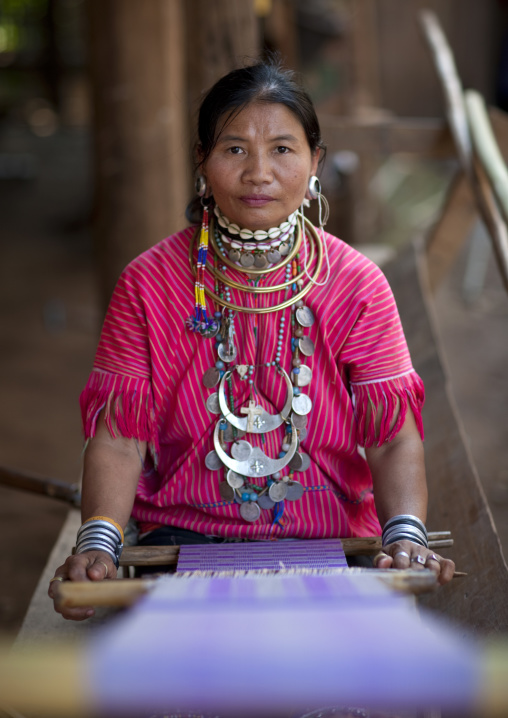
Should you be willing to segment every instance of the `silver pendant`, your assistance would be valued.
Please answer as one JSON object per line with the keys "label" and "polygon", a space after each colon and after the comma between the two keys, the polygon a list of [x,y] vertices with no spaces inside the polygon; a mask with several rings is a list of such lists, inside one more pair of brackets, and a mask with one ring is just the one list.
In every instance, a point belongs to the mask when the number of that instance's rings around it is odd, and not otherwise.
{"label": "silver pendant", "polygon": [[206,406],[209,411],[214,414],[220,414],[221,412],[218,393],[214,392],[208,396],[206,402]]}
{"label": "silver pendant", "polygon": [[314,354],[315,348],[313,341],[309,337],[305,336],[300,338],[298,342],[299,348],[302,353],[306,356],[311,356]]}
{"label": "silver pendant", "polygon": [[254,266],[259,269],[263,269],[267,267],[268,265],[268,261],[267,257],[263,254],[259,254],[255,256]]}
{"label": "silver pendant", "polygon": [[308,432],[306,427],[304,427],[298,430],[298,434],[299,442],[302,442],[307,438]]}
{"label": "silver pendant", "polygon": [[[291,410],[293,394],[293,386],[287,373],[281,368],[280,370],[286,382],[287,391],[285,404],[282,410],[279,414],[270,414],[259,405],[245,407],[240,411],[248,416],[242,417],[238,417],[229,410],[226,400],[225,393],[225,386],[227,381],[231,375],[230,371],[225,372],[221,380],[218,390],[220,409],[226,420],[236,428],[244,432],[260,434],[272,431],[281,426],[283,422],[287,420]],[[247,429],[249,424],[251,430]]]}
{"label": "silver pendant", "polygon": [[206,455],[205,460],[205,464],[208,469],[214,471],[219,470],[222,466],[222,462],[215,450],[212,450]]}
{"label": "silver pendant", "polygon": [[234,248],[230,250],[229,249],[228,256],[230,260],[230,261],[237,262],[240,260],[241,255],[239,250]]}
{"label": "silver pendant", "polygon": [[296,452],[298,442],[297,437],[297,432],[293,426],[292,430],[290,447],[285,456],[279,459],[273,459],[269,457],[258,447],[254,447],[248,459],[242,461],[236,460],[228,455],[221,446],[219,439],[219,428],[220,422],[217,422],[214,433],[214,442],[215,452],[209,453],[216,453],[220,460],[228,469],[232,469],[237,473],[245,477],[262,477],[270,475],[283,470],[287,465]]}
{"label": "silver pendant", "polygon": [[312,379],[312,370],[308,366],[301,364],[300,367],[300,371],[298,375],[294,375],[297,377],[297,386],[302,387],[300,386],[305,386],[309,385]]}
{"label": "silver pendant", "polygon": [[267,252],[267,258],[269,263],[274,264],[278,263],[281,259],[281,255],[279,251],[275,249],[276,250],[271,250]]}
{"label": "silver pendant", "polygon": [[235,360],[237,356],[237,349],[235,345],[230,342],[222,342],[219,346],[217,352],[220,359],[225,362],[229,363]]}
{"label": "silver pendant", "polygon": [[301,454],[297,451],[291,460],[288,465],[289,468],[293,470],[299,471],[303,465],[303,460]]}
{"label": "silver pendant", "polygon": [[300,454],[302,461],[300,468],[296,468],[295,470],[301,472],[303,472],[310,468],[311,462],[311,460],[308,454],[302,452]]}
{"label": "silver pendant", "polygon": [[248,460],[251,455],[253,450],[251,445],[248,441],[244,440],[236,440],[232,445],[230,450],[232,457],[238,461]]}
{"label": "silver pendant", "polygon": [[299,324],[303,327],[310,327],[314,324],[315,320],[313,313],[310,308],[306,306],[303,306],[296,309],[296,318]]}
{"label": "silver pendant", "polygon": [[226,481],[222,481],[219,485],[219,491],[221,498],[225,501],[233,501],[235,497],[235,491]]}
{"label": "silver pendant", "polygon": [[243,502],[240,506],[240,513],[243,519],[250,522],[253,522],[259,519],[261,511],[259,506],[258,506],[257,502]]}
{"label": "silver pendant", "polygon": [[278,250],[282,256],[287,256],[287,254],[289,254],[290,249],[290,245],[288,242],[284,242],[279,245]]}
{"label": "silver pendant", "polygon": [[299,481],[294,481],[287,484],[287,489],[286,500],[291,501],[296,501],[302,498],[305,492],[303,485]]}
{"label": "silver pendant", "polygon": [[232,425],[228,423],[225,431],[224,429],[223,440],[228,443],[229,443],[241,438],[245,435],[245,432],[235,429]]}
{"label": "silver pendant", "polygon": [[232,489],[237,489],[242,488],[245,482],[244,477],[238,474],[234,471],[230,469],[227,474],[227,482]]}
{"label": "silver pendant", "polygon": [[287,484],[284,482],[278,482],[280,483],[275,483],[270,486],[269,491],[269,497],[276,503],[282,501],[286,497],[287,493]]}
{"label": "silver pendant", "polygon": [[261,509],[268,510],[273,508],[275,504],[275,502],[269,497],[268,492],[262,494],[258,496],[258,502],[257,502]]}
{"label": "silver pendant", "polygon": [[293,413],[291,417],[292,424],[298,429],[302,429],[306,427],[308,419],[308,417],[304,415],[301,415]]}
{"label": "silver pendant", "polygon": [[220,374],[219,370],[215,367],[211,367],[204,373],[202,381],[204,386],[209,389],[213,388],[215,386],[219,383],[220,379]]}
{"label": "silver pendant", "polygon": [[300,415],[307,415],[311,411],[312,407],[312,400],[306,394],[302,394],[293,397],[292,403],[292,407],[294,412]]}
{"label": "silver pendant", "polygon": [[250,253],[242,253],[240,259],[240,264],[245,268],[252,267],[254,264],[254,255]]}

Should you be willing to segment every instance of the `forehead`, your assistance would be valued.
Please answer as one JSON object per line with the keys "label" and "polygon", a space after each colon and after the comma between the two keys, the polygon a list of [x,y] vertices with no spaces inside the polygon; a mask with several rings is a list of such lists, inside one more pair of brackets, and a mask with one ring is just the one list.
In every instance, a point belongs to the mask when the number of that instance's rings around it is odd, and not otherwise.
{"label": "forehead", "polygon": [[218,123],[218,133],[217,142],[226,141],[232,137],[251,139],[261,139],[268,140],[280,137],[290,136],[301,142],[307,142],[305,131],[299,119],[288,107],[279,103],[253,102],[234,112],[231,119],[221,118]]}

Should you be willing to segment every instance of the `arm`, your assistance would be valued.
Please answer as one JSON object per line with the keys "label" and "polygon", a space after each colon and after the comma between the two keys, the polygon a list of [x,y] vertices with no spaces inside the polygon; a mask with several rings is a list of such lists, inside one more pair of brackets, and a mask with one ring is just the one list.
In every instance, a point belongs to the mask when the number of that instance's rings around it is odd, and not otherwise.
{"label": "arm", "polygon": [[[391,518],[399,514],[410,514],[418,517],[421,521],[425,523],[427,508],[427,490],[424,461],[423,445],[412,413],[409,409],[403,426],[391,442],[386,442],[379,447],[371,447],[366,449],[367,460],[372,474],[376,508],[382,526]],[[399,541],[383,547],[383,551],[375,566],[383,569],[392,567],[404,569],[421,566],[410,561],[411,557],[421,556],[427,560],[426,567],[432,569],[438,574],[440,583],[445,583],[453,578],[454,566],[452,561],[440,557],[436,560],[427,557],[437,556],[430,550],[409,541]],[[410,556],[399,555],[404,552]]]}
{"label": "arm", "polygon": [[[112,438],[101,414],[97,423],[96,435],[89,443],[85,453],[82,500],[82,521],[95,516],[107,516],[115,521],[123,528],[127,523],[131,513],[138,481],[146,451],[146,443],[122,437]],[[101,551],[89,551],[84,553],[68,557],[65,563],[56,570],[55,575],[73,581],[99,580],[116,577],[116,568],[108,553]],[[90,617],[94,613],[92,608],[76,609],[59,609],[54,581],[49,588],[49,596],[55,600],[55,607],[64,617],[79,620]]]}

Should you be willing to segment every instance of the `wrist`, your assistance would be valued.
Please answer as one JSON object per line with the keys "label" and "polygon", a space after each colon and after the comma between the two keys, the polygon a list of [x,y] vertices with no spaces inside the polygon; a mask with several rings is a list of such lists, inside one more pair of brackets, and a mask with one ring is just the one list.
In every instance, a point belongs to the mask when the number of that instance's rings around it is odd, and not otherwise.
{"label": "wrist", "polygon": [[382,542],[383,546],[396,542],[406,540],[428,548],[428,534],[424,523],[417,516],[406,514],[401,514],[391,518],[385,523],[382,534]]}

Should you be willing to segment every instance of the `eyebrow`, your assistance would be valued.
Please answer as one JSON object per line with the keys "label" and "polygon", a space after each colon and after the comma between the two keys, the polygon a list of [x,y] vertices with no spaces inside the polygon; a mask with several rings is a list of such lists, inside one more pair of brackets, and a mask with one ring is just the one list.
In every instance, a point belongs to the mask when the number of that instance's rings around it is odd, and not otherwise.
{"label": "eyebrow", "polygon": [[[224,143],[233,141],[248,142],[248,139],[246,138],[234,135],[223,135],[218,139],[218,143]],[[288,141],[299,142],[298,138],[290,134],[284,134],[274,137],[273,137],[268,140],[272,142],[283,141]]]}

